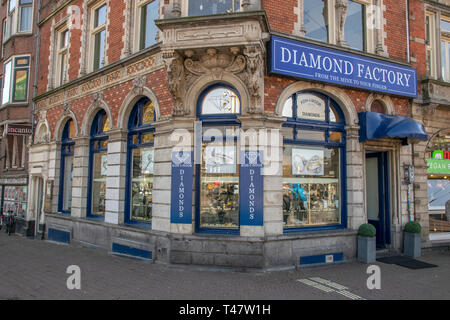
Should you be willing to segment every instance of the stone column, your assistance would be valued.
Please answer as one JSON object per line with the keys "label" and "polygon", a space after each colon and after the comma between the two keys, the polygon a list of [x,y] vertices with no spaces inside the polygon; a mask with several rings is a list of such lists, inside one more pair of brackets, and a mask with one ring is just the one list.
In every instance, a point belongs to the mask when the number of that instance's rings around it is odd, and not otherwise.
{"label": "stone column", "polygon": [[293,34],[299,36],[304,37],[306,34],[306,30],[304,24],[304,0],[298,0],[297,3],[298,1],[297,7],[294,8],[294,10],[297,15],[297,23],[294,23],[294,27]]}
{"label": "stone column", "polygon": [[126,178],[127,143],[127,131],[120,129],[108,131],[109,138],[108,141],[108,160],[106,187],[105,211],[105,222],[116,225],[124,223],[125,196]]}
{"label": "stone column", "polygon": [[77,218],[86,218],[87,202],[87,198],[89,164],[89,152],[90,138],[87,136],[80,136],[73,139],[75,141],[74,154],[73,184],[72,189],[72,208],[71,213],[72,217]]}
{"label": "stone column", "polygon": [[361,147],[361,143],[359,141],[359,126],[352,126],[350,127],[346,127],[347,135],[347,148],[346,152],[347,170],[347,204],[348,228],[351,229],[357,230],[361,224],[365,224],[368,220],[364,202],[364,192],[365,188],[364,183],[364,172],[363,168],[364,160],[364,152]]}

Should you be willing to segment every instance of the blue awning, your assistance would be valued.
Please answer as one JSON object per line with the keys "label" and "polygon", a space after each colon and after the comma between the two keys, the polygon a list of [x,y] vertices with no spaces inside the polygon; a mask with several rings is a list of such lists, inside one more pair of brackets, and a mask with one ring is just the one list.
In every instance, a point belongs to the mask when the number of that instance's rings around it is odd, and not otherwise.
{"label": "blue awning", "polygon": [[424,126],[419,122],[408,117],[388,115],[372,112],[363,112],[358,114],[359,118],[360,132],[360,141],[363,142],[367,140],[391,137],[389,138],[428,140],[429,136],[426,132]]}

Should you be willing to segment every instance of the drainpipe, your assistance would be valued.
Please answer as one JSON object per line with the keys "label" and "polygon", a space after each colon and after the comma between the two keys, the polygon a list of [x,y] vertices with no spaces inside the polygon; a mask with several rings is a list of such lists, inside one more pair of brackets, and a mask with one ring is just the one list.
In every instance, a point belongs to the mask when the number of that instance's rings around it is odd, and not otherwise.
{"label": "drainpipe", "polygon": [[[32,133],[30,145],[34,144],[35,130],[35,125],[36,119],[35,115],[36,107],[36,103],[34,99],[37,95],[37,88],[39,68],[40,43],[40,27],[37,25],[40,21],[42,4],[42,0],[39,0],[38,10],[37,15],[37,21],[36,26],[37,28],[35,46],[36,50],[35,51],[35,59],[34,66],[35,70],[33,88],[32,105],[33,103],[32,112]],[[37,238],[38,236],[40,220],[40,215],[37,211],[35,214],[35,237]]]}

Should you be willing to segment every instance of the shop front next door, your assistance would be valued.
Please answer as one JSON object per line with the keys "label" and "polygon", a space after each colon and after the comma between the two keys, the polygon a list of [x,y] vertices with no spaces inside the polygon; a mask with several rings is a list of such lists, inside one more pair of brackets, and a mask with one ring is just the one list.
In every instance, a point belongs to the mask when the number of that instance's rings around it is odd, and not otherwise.
{"label": "shop front next door", "polygon": [[366,154],[366,191],[368,222],[376,227],[376,238],[377,248],[385,248],[387,244],[391,244],[390,229],[390,204],[389,179],[388,156],[387,152],[372,152]]}

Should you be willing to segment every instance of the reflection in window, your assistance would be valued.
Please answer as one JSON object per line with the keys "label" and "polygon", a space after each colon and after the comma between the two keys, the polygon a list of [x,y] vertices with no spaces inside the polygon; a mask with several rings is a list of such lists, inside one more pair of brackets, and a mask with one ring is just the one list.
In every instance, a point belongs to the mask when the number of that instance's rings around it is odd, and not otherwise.
{"label": "reflection in window", "polygon": [[189,0],[189,16],[196,16],[218,14],[236,12],[240,11],[240,0]]}
{"label": "reflection in window", "polygon": [[345,150],[345,135],[343,117],[336,103],[326,96],[312,92],[303,92],[292,95],[292,110],[285,112],[294,114],[293,118],[288,118],[283,127],[284,154],[283,159],[283,216],[284,226],[287,231],[301,228],[326,226],[342,227],[345,223],[342,219],[342,210],[343,206],[341,198],[343,181],[341,177],[341,171],[344,167],[342,163],[342,156]]}
{"label": "reflection in window", "polygon": [[108,164],[107,155],[108,137],[106,133],[108,128],[109,121],[105,111],[99,111],[94,119],[91,129],[91,133],[90,152],[91,156],[90,167],[90,181],[89,185],[90,191],[90,198],[88,198],[88,216],[105,216],[106,187],[107,169]]}
{"label": "reflection in window", "polygon": [[303,1],[304,5],[304,25],[306,33],[305,37],[316,40],[324,42],[328,42],[328,19],[327,0],[309,0],[307,1]]}
{"label": "reflection in window", "polygon": [[[202,160],[200,186],[200,228],[227,229],[237,229],[239,226],[239,168],[237,164],[238,148],[236,137],[230,137],[222,139],[222,135],[219,135],[220,139],[215,139],[209,136],[207,129],[203,137]],[[229,132],[235,132],[234,128],[226,131]]]}
{"label": "reflection in window", "polygon": [[236,114],[240,113],[240,101],[238,95],[232,90],[228,88],[223,87],[219,87],[207,92],[203,100],[202,107],[202,115],[227,114]]}
{"label": "reflection in window", "polygon": [[71,118],[66,124],[64,128],[62,137],[61,142],[61,170],[60,193],[62,194],[62,198],[60,198],[59,208],[59,212],[70,214],[72,206],[72,195],[73,175],[74,153],[74,143],[73,139],[75,136],[75,123]]}
{"label": "reflection in window", "polygon": [[158,4],[158,0],[154,0],[146,3],[140,7],[140,30],[139,49],[141,50],[147,48],[156,43],[157,28],[154,22],[158,17],[158,13],[159,9]]}
{"label": "reflection in window", "polygon": [[299,227],[329,225],[338,225],[341,223],[340,196],[340,153],[339,149],[317,148],[295,145],[285,144],[284,150],[283,167],[283,220],[286,228]]}
{"label": "reflection in window", "polygon": [[105,4],[94,10],[93,15],[94,13],[94,20],[91,32],[94,50],[93,55],[93,69],[94,71],[101,68],[105,65],[105,56],[106,34],[106,20],[107,8],[106,4]]}
{"label": "reflection in window", "polygon": [[152,219],[152,213],[154,162],[154,128],[152,125],[155,119],[153,102],[147,98],[143,98],[137,102],[130,115],[129,123],[128,144],[128,158],[131,163],[127,173],[127,183],[129,189],[126,194],[127,200],[127,207],[125,217],[126,223],[151,223]]}
{"label": "reflection in window", "polygon": [[350,48],[362,51],[365,50],[365,5],[357,2],[349,0],[348,3],[347,15],[345,25],[345,39]]}

